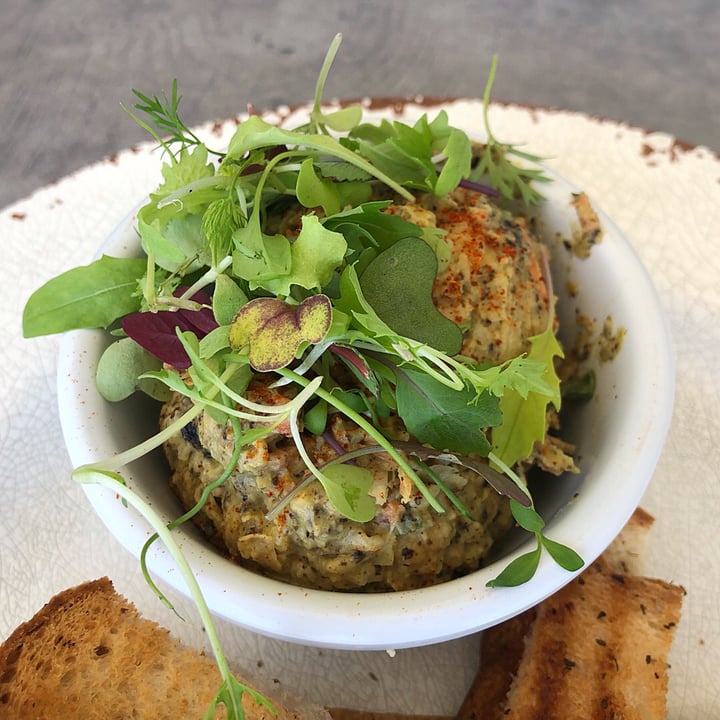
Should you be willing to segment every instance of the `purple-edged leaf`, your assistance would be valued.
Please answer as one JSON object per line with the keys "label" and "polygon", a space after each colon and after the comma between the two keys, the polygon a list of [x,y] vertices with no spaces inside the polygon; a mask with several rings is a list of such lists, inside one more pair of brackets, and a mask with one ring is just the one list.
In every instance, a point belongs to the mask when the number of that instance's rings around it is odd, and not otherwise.
{"label": "purple-edged leaf", "polygon": [[362,377],[366,379],[370,377],[370,371],[365,359],[361,357],[358,353],[349,347],[336,344],[332,344],[329,349],[344,360],[356,370]]}
{"label": "purple-edged leaf", "polygon": [[289,365],[295,357],[299,347],[303,342],[318,343],[326,336],[332,321],[332,307],[330,299],[326,295],[319,294],[308,298],[298,305],[291,305],[275,298],[257,298],[249,302],[240,309],[230,326],[229,339],[232,348],[238,350],[247,349],[250,365],[257,371],[266,372],[278,369]]}
{"label": "purple-edged leaf", "polygon": [[343,361],[360,383],[368,389],[376,397],[379,391],[379,386],[376,377],[371,371],[365,359],[350,347],[333,343],[328,349],[339,357]]}
{"label": "purple-edged leaf", "polygon": [[497,492],[514,500],[523,508],[529,507],[531,503],[530,498],[524,490],[518,487],[511,478],[495,470],[485,461],[465,455],[439,451],[431,447],[410,441],[404,441],[393,440],[393,446],[409,455],[413,455],[424,461],[434,459],[446,464],[460,465],[478,474]]}
{"label": "purple-edged leaf", "polygon": [[[128,336],[162,362],[180,369],[186,369],[191,365],[190,360],[177,336],[177,330],[193,332],[199,340],[218,326],[210,307],[211,301],[207,294],[201,291],[193,296],[192,300],[205,306],[198,310],[185,309],[135,313],[125,317],[122,322],[123,329]],[[175,291],[176,296],[182,294],[183,288]]]}

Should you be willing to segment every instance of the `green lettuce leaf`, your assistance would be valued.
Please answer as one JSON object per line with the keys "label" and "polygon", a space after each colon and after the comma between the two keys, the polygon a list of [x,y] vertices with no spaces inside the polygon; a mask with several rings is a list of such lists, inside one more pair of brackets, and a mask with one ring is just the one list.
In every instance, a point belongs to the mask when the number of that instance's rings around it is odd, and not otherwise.
{"label": "green lettuce leaf", "polygon": [[517,390],[507,389],[500,400],[500,406],[503,416],[503,423],[498,427],[493,428],[492,435],[493,453],[509,466],[529,456],[535,443],[544,441],[546,430],[546,413],[548,404],[552,403],[557,411],[561,407],[560,380],[555,370],[554,357],[563,357],[563,352],[553,330],[555,313],[551,311],[547,329],[542,333],[531,338],[528,359],[545,363],[543,379],[547,385],[548,392],[540,392],[531,389],[524,399]]}

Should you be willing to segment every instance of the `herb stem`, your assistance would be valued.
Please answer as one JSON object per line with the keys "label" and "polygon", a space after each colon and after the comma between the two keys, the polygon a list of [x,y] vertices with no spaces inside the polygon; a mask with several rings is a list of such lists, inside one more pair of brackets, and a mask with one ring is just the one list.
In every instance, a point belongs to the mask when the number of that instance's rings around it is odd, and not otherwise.
{"label": "herb stem", "polygon": [[314,132],[319,132],[320,128],[321,106],[323,90],[330,70],[342,40],[342,34],[338,33],[334,37],[327,52],[317,79],[315,91],[313,108],[311,112],[309,128]]}
{"label": "herb stem", "polygon": [[75,472],[87,470],[94,470],[100,472],[106,472],[134,461],[162,445],[196,417],[201,414],[204,409],[202,405],[194,405],[183,414],[161,431],[136,446],[100,461],[86,464],[77,468]]}
{"label": "herb stem", "polygon": [[[117,474],[93,468],[79,468],[73,472],[73,478],[82,484],[96,484],[109,489],[121,497],[136,509],[153,528],[173,558],[183,577],[194,601],[205,629],[219,669],[225,684],[229,687],[238,687],[241,693],[249,689],[239,683],[232,673],[223,650],[215,624],[196,577],[182,551],[172,535],[171,531],[154,509],[127,486]],[[237,718],[244,717],[240,697],[233,697],[233,709]]]}
{"label": "herb stem", "polygon": [[233,258],[229,255],[222,259],[216,266],[212,267],[205,273],[183,293],[180,299],[184,300],[192,298],[197,292],[215,281],[219,275],[223,274],[228,267],[232,264]]}

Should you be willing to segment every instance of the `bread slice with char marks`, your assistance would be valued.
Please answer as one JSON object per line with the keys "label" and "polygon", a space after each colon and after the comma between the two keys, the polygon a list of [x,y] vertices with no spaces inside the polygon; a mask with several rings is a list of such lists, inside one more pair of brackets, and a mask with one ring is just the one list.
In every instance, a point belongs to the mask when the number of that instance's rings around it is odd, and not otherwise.
{"label": "bread slice with char marks", "polygon": [[652,720],[665,718],[667,683],[667,659],[675,628],[679,620],[684,591],[682,587],[633,574],[642,572],[643,548],[654,520],[650,514],[639,508],[600,559],[568,585],[536,607],[483,632],[480,669],[458,712],[457,720],[552,720],[556,718],[566,720]]}

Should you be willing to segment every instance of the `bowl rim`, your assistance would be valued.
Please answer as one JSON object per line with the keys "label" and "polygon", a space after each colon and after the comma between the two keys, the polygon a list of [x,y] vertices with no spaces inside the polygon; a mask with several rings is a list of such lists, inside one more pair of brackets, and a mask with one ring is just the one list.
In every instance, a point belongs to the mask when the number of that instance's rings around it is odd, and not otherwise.
{"label": "bowl rim", "polygon": [[[534,579],[520,588],[486,588],[486,584],[505,564],[530,549],[530,539],[502,559],[466,576],[427,588],[385,593],[336,592],[307,589],[264,577],[229,561],[181,529],[182,546],[211,611],[230,622],[263,635],[306,645],[337,649],[392,650],[445,641],[480,631],[522,612],[555,592],[578,575],[561,569],[544,553]],[[631,388],[633,413],[616,418],[618,434],[627,429],[627,442],[620,443],[601,471],[593,471],[592,483],[586,477],[579,492],[548,523],[553,538],[573,546],[589,565],[608,546],[640,503],[661,453],[672,416],[675,376],[671,337],[658,294],[637,253],[614,222],[593,202],[606,236],[592,253],[609,254],[612,265],[631,278],[633,302],[626,308],[634,322],[629,324],[647,353],[630,359],[637,381]],[[59,412],[65,442],[74,467],[102,459],[103,425],[88,421],[88,402],[105,403],[95,392],[93,359],[104,341],[105,331],[79,330],[66,333],[61,337],[57,376]],[[136,557],[148,534],[148,525],[130,508],[124,507],[114,493],[98,486],[83,486],[86,497],[113,536]],[[147,558],[152,576],[187,596],[189,591],[169,552],[156,543]],[[132,252],[134,210],[119,224],[100,249]],[[552,170],[547,171],[554,181],[544,190],[550,204],[579,190]],[[592,525],[587,522],[609,501],[604,492],[612,472],[613,512],[605,523]],[[133,471],[124,468],[129,484]]]}

